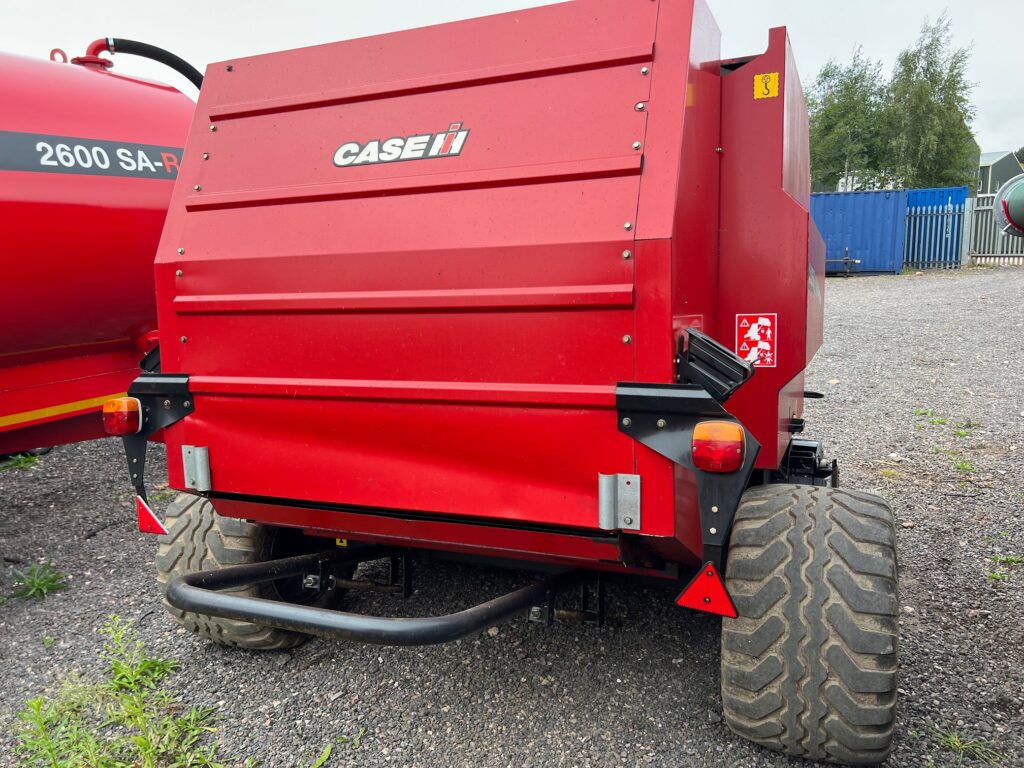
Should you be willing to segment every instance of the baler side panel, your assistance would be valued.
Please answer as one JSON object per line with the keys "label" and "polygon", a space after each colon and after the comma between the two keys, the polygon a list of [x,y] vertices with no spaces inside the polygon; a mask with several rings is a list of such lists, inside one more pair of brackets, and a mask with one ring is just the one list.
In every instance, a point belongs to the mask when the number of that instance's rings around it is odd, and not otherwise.
{"label": "baler side panel", "polygon": [[[806,202],[809,185],[806,156],[807,128],[806,110],[784,27],[770,31],[768,51],[722,77],[722,162],[720,228],[718,340],[736,350],[738,315],[775,315],[774,339],[775,355],[771,365],[756,367],[754,376],[725,405],[763,445],[756,467],[777,468],[791,437],[789,421],[802,413],[802,376],[816,338],[820,339],[823,265],[818,256],[808,258],[808,245],[812,227]],[[777,89],[771,88],[771,77],[777,77]]]}

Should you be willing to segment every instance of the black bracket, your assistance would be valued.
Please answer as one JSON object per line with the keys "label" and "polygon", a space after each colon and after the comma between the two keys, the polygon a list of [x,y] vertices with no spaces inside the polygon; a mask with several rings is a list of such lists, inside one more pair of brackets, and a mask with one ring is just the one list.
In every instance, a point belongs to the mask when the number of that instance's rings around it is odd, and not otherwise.
{"label": "black bracket", "polygon": [[679,352],[677,360],[677,382],[687,384],[693,384],[703,388],[719,403],[723,403],[743,384],[754,374],[753,364],[742,359],[730,350],[708,336],[690,327],[679,339]]}
{"label": "black bracket", "polygon": [[618,429],[622,432],[689,471],[694,478],[701,521],[704,563],[711,562],[721,571],[734,516],[741,497],[747,487],[761,446],[744,427],[746,446],[743,463],[737,471],[730,473],[712,473],[697,469],[692,462],[692,432],[697,423],[706,420],[719,420],[737,422],[707,390],[695,384],[668,385],[664,384],[624,383],[617,386]]}
{"label": "black bracket", "polygon": [[188,375],[179,374],[143,373],[132,382],[127,394],[140,400],[141,406],[141,432],[122,437],[127,460],[130,479],[137,494],[148,503],[144,482],[144,475],[148,438],[160,430],[182,419],[194,411],[194,401],[188,389]]}
{"label": "black bracket", "polygon": [[580,585],[579,610],[555,608],[556,591],[549,591],[543,604],[530,607],[528,621],[551,626],[555,620],[566,622],[576,622],[600,627],[604,625],[606,592],[603,574],[596,573],[592,592],[590,583],[583,581]]}

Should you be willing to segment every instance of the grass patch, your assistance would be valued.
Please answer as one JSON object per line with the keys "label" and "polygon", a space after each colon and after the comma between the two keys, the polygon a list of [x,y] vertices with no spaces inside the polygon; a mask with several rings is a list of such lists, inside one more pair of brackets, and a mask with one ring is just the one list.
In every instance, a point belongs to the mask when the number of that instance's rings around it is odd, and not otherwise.
{"label": "grass patch", "polygon": [[964,457],[962,457],[954,460],[954,468],[959,471],[965,473],[972,473],[976,472],[976,467],[972,464],[970,460]]}
{"label": "grass patch", "polygon": [[932,731],[936,740],[940,745],[953,752],[956,756],[956,765],[962,765],[965,758],[970,758],[994,766],[1007,757],[995,749],[990,741],[979,739],[969,739],[952,729],[941,729],[932,727]]}
{"label": "grass patch", "polygon": [[1011,554],[1009,555],[996,555],[992,557],[993,562],[999,565],[1020,565],[1024,564],[1024,555]]}
{"label": "grass patch", "polygon": [[1004,570],[1000,569],[995,570],[986,572],[986,576],[989,580],[994,581],[1004,581],[1009,579],[1009,573]]}
{"label": "grass patch", "polygon": [[150,494],[149,497],[152,502],[162,502],[174,498],[178,493],[173,489],[168,488]]}
{"label": "grass patch", "polygon": [[213,739],[215,707],[185,707],[161,686],[162,681],[177,668],[177,662],[150,656],[126,620],[111,616],[101,630],[106,637],[101,656],[103,674],[98,682],[90,683],[77,678],[64,679],[51,697],[41,696],[28,701],[19,715],[18,750],[26,766],[95,766],[103,768],[225,768],[242,765],[250,768],[258,764],[254,759],[218,758],[219,746]]}
{"label": "grass patch", "polygon": [[931,417],[933,414],[933,410],[929,408],[928,409],[924,408],[916,407],[914,410],[914,415],[917,416]]}
{"label": "grass patch", "polygon": [[22,469],[28,468],[34,466],[38,463],[38,457],[32,454],[19,454],[10,457],[7,461],[0,463],[0,472],[11,470]]}
{"label": "grass patch", "polygon": [[32,565],[27,572],[14,571],[15,583],[14,596],[26,599],[41,599],[52,593],[64,590],[67,586],[66,580],[67,576],[53,567],[51,561],[47,560],[45,563]]}
{"label": "grass patch", "polygon": [[948,423],[948,419],[941,417],[933,417],[929,419],[929,424],[937,426],[941,425],[945,425]]}
{"label": "grass patch", "polygon": [[969,436],[969,431],[965,429],[954,429],[954,435],[959,438],[965,438]]}

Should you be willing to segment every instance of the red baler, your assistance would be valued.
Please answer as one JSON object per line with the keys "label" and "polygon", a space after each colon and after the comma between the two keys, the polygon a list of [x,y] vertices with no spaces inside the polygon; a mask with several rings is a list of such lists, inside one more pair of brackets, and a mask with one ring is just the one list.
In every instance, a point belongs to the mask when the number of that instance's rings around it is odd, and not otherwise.
{"label": "red baler", "polygon": [[[718,29],[702,0],[581,0],[520,12],[215,64],[209,67],[157,255],[156,276],[162,369],[139,376],[123,402],[125,443],[142,519],[151,520],[142,481],[147,437],[164,436],[172,486],[192,493],[171,508],[157,561],[168,602],[185,627],[221,643],[278,649],[309,633],[406,646],[454,639],[529,607],[540,620],[556,615],[552,594],[583,584],[583,618],[601,617],[589,601],[599,573],[638,575],[679,583],[678,604],[723,615],[722,680],[725,719],[736,732],[790,754],[864,764],[885,759],[894,724],[897,616],[893,517],[883,499],[835,488],[837,474],[816,442],[801,439],[805,366],[821,343],[825,248],[809,218],[808,115],[785,29],[772,29],[765,54],[721,61]],[[449,616],[393,620],[334,609],[340,591],[366,585],[351,576],[357,562],[426,551],[530,562],[553,572],[532,586]]]}

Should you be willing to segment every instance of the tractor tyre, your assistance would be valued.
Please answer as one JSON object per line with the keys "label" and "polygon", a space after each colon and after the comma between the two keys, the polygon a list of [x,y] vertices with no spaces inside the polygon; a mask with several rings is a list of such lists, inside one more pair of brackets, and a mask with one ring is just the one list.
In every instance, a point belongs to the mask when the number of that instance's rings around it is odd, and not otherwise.
{"label": "tractor tyre", "polygon": [[[180,575],[230,566],[254,563],[316,551],[308,545],[318,546],[317,540],[306,539],[296,532],[218,515],[209,499],[181,493],[171,504],[166,514],[167,535],[161,535],[156,560],[158,582],[164,595],[170,581]],[[292,648],[309,638],[305,634],[248,622],[182,611],[163,600],[165,607],[181,626],[199,636],[219,644],[255,650],[278,650]],[[294,602],[325,608],[336,607],[345,591],[337,588],[326,588],[317,592],[304,591],[297,576],[294,580],[258,584],[224,591],[231,594]],[[354,566],[343,576],[350,577]]]}
{"label": "tractor tyre", "polygon": [[725,721],[735,733],[761,745],[794,756],[843,764],[872,765],[883,762],[891,750],[896,714],[898,651],[898,610],[896,537],[892,511],[882,498],[868,493],[802,485],[767,485],[746,491],[736,514],[729,547],[725,581],[740,616],[722,621],[721,684]]}

